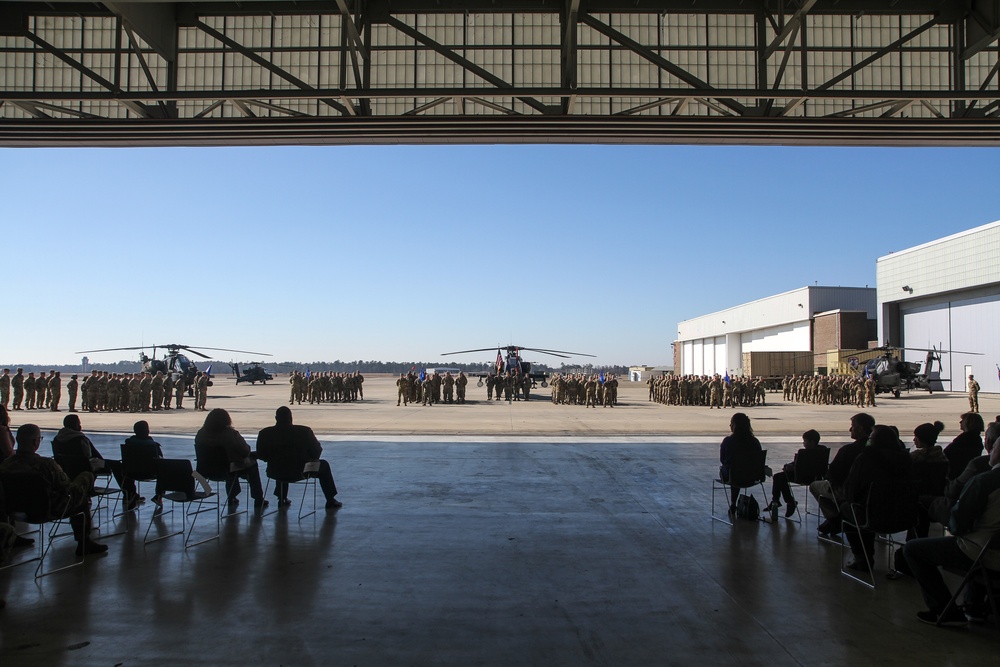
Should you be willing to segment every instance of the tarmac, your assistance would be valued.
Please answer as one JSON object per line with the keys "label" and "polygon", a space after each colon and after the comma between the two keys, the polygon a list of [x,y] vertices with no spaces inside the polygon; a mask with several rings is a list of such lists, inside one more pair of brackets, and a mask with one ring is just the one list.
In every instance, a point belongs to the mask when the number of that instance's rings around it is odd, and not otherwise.
{"label": "tarmac", "polygon": [[[169,529],[170,517],[155,519],[148,502],[134,520],[113,519],[103,528],[109,554],[87,558],[83,566],[36,580],[29,564],[0,572],[0,595],[9,604],[0,613],[0,665],[32,665],[829,665],[904,662],[925,665],[990,664],[995,658],[1000,635],[992,625],[942,630],[918,623],[914,614],[924,608],[915,581],[886,579],[888,551],[880,546],[874,591],[841,575],[841,548],[816,540],[816,517],[770,524],[740,520],[732,526],[712,520],[712,479],[717,473],[718,442],[728,431],[729,410],[669,407],[648,403],[645,385],[624,385],[616,408],[556,406],[547,401],[485,403],[485,389],[471,387],[469,404],[396,407],[392,377],[366,380],[363,403],[293,407],[296,423],[311,425],[319,435],[337,480],[342,510],[323,510],[299,521],[300,488],[292,488],[293,507],[262,518],[246,514],[223,520],[220,538],[186,550],[180,536],[144,546],[144,532]],[[803,430],[816,427],[832,447],[844,442],[853,407],[786,405],[771,393],[768,406],[746,409],[774,467],[792,459]],[[222,379],[210,390],[209,407],[225,407],[251,443],[258,429],[273,423],[273,409],[287,402],[287,385],[235,386]],[[969,407],[963,394],[912,394],[868,409],[880,423],[895,423],[906,435],[921,421],[943,420],[945,442],[957,433],[957,417]],[[144,414],[169,457],[193,457],[192,436],[205,414],[184,410]],[[109,458],[137,415],[82,413],[84,428]],[[65,413],[13,412],[14,427],[29,420],[54,429]],[[58,539],[51,554],[53,566],[73,562],[73,540]],[[216,523],[214,511],[198,519],[194,536],[210,537]],[[990,420],[1000,412],[1000,399],[981,394],[982,413]]]}

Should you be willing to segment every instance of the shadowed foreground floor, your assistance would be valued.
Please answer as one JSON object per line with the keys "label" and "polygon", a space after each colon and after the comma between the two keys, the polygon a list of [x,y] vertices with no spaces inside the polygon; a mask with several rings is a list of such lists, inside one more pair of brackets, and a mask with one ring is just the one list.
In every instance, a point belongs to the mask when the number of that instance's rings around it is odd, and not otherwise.
{"label": "shadowed foreground floor", "polygon": [[[1000,643],[991,625],[955,631],[918,624],[914,613],[923,608],[913,580],[885,581],[885,553],[880,551],[878,588],[872,592],[839,574],[840,549],[816,542],[814,517],[801,526],[781,519],[776,526],[742,521],[733,527],[710,520],[710,479],[717,471],[717,438],[691,437],[678,441],[640,439],[459,442],[383,441],[325,441],[325,457],[332,463],[344,508],[296,520],[299,489],[293,488],[294,508],[262,519],[244,516],[225,520],[221,539],[185,551],[180,536],[143,547],[142,538],[152,507],[148,503],[127,535],[107,538],[109,555],[90,558],[84,567],[33,581],[31,565],[0,572],[0,594],[9,604],[0,614],[0,665],[505,665],[870,664],[883,660],[938,665],[990,664]],[[798,444],[787,438],[765,442],[772,466],[789,460]],[[167,457],[191,456],[191,439],[163,438]],[[73,541],[65,538],[54,546],[55,563],[72,559]],[[120,438],[109,435],[94,440],[109,458]],[[195,530],[207,536],[214,518]]]}

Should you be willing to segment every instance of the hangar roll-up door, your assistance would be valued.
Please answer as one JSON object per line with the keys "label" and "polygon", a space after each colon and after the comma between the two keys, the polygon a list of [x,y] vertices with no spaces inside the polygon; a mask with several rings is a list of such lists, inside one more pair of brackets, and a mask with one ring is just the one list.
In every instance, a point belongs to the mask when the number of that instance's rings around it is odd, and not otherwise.
{"label": "hangar roll-up door", "polygon": [[[949,302],[942,302],[900,310],[903,347],[926,348],[937,347],[958,352],[942,355],[942,379],[952,381],[943,383],[944,390],[963,391],[965,386],[965,365],[971,365],[983,391],[998,392],[1000,388],[994,361],[1000,358],[1000,337],[996,334],[1000,329],[1000,293]],[[906,350],[904,359],[924,363],[926,354],[916,350]],[[961,354],[961,352],[975,352],[979,355]]]}

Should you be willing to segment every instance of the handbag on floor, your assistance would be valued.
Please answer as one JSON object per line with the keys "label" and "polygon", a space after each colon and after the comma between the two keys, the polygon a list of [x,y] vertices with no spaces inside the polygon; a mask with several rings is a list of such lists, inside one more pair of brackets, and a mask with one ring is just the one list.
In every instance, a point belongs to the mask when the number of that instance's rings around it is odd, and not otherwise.
{"label": "handbag on floor", "polygon": [[736,507],[736,516],[739,518],[755,521],[759,519],[760,515],[760,509],[756,500],[752,494],[740,494],[737,500]]}

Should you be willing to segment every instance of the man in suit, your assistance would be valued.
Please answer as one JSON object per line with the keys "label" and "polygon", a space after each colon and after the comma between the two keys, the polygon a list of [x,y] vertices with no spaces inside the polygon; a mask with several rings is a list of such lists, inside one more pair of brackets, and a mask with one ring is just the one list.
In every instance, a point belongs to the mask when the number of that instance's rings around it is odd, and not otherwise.
{"label": "man in suit", "polygon": [[[291,410],[286,406],[281,406],[275,411],[276,426],[264,428],[258,433],[255,457],[268,463],[267,474],[276,480],[281,479],[296,480],[301,479],[304,467],[308,462],[319,462],[319,470],[315,472],[325,496],[327,509],[337,509],[343,506],[336,498],[337,490],[329,463],[321,459],[322,449],[311,428],[293,424]],[[280,508],[291,503],[287,498],[288,483],[276,481],[275,492]]]}

